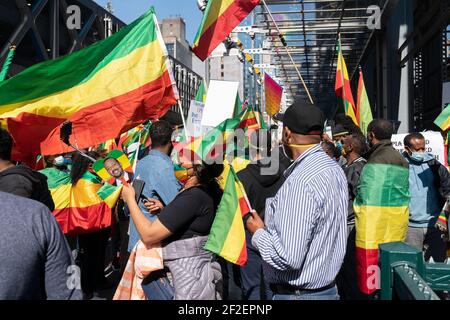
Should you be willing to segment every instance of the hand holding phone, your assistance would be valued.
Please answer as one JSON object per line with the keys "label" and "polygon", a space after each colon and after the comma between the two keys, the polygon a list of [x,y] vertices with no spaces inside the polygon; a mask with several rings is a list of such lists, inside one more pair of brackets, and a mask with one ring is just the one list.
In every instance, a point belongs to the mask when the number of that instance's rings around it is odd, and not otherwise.
{"label": "hand holding phone", "polygon": [[162,203],[158,200],[149,198],[144,198],[143,203],[144,201],[144,205],[151,214],[155,215],[159,213],[164,207]]}

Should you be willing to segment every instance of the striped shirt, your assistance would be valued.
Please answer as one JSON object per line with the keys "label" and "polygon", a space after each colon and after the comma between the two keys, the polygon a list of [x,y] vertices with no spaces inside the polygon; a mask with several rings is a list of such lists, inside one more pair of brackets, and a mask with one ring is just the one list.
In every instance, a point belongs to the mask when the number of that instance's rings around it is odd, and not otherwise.
{"label": "striped shirt", "polygon": [[347,232],[347,217],[348,195],[347,181],[343,171],[336,162],[329,158],[322,149],[320,144],[308,150],[297,159],[284,173],[287,179],[274,198],[267,199],[265,215],[265,221],[266,227],[257,231],[252,238],[252,243],[259,251],[264,262],[263,266],[266,279],[273,284],[288,284],[303,289],[317,289],[330,285],[335,279],[341,267],[346,250]]}

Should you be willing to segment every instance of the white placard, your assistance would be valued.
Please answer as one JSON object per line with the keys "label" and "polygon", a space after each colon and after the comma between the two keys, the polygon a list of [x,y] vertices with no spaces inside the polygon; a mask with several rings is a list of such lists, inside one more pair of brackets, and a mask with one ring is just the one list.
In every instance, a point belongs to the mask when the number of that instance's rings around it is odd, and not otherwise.
{"label": "white placard", "polygon": [[[425,151],[433,155],[442,165],[446,166],[445,159],[445,149],[444,140],[440,132],[427,131],[429,132],[422,132],[422,134],[425,138],[426,142],[426,149]],[[393,135],[392,140],[394,148],[401,152],[405,152],[404,145],[404,138],[409,134],[399,134],[397,135]]]}
{"label": "white placard", "polygon": [[192,100],[191,103],[190,107],[186,127],[187,125],[187,130],[190,136],[193,137],[197,137],[201,136],[203,132],[202,127],[202,121],[204,109],[204,104],[201,102],[196,101]]}
{"label": "white placard", "polygon": [[209,86],[205,105],[203,113],[202,126],[209,127],[215,127],[227,119],[233,117],[234,110],[239,84],[238,82],[211,80]]}

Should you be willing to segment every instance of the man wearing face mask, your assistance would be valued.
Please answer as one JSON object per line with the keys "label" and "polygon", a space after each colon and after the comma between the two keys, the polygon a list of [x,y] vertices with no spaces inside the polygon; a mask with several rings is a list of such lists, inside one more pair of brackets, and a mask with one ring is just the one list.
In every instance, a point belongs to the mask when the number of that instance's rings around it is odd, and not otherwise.
{"label": "man wearing face mask", "polygon": [[435,262],[443,262],[446,258],[446,244],[441,231],[435,226],[441,210],[448,196],[450,196],[450,175],[445,167],[438,162],[433,156],[425,151],[425,139],[423,135],[419,133],[413,133],[405,137],[404,141],[405,151],[403,154],[409,163],[409,181],[411,196],[409,207],[410,213],[408,233],[406,242],[411,245],[425,252],[425,260],[429,260],[431,256]]}
{"label": "man wearing face mask", "polygon": [[257,213],[253,212],[246,225],[252,235],[252,244],[260,253],[264,262],[263,267],[274,294],[274,300],[335,300],[339,299],[335,283],[336,276],[342,264],[346,248],[347,230],[346,226],[348,201],[347,182],[343,170],[331,159],[325,153],[321,147],[321,139],[324,127],[325,117],[320,109],[304,102],[298,102],[287,109],[283,119],[283,150],[294,162],[284,173],[286,180],[275,196],[266,201],[265,224]]}

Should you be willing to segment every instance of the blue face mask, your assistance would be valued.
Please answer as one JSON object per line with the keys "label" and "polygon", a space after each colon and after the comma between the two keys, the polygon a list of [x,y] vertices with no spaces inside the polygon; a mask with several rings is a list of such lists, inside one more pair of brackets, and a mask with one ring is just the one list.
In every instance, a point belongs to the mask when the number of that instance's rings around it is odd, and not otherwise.
{"label": "blue face mask", "polygon": [[336,144],[336,148],[337,148],[340,154],[344,153],[343,152],[343,148],[344,149],[343,145],[341,141],[338,141]]}
{"label": "blue face mask", "polygon": [[61,167],[62,166],[65,164],[65,160],[63,156],[59,156],[55,158],[54,161],[55,166]]}
{"label": "blue face mask", "polygon": [[411,156],[409,157],[413,160],[420,163],[424,162],[425,156],[426,155],[425,152],[413,152]]}

